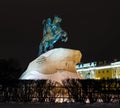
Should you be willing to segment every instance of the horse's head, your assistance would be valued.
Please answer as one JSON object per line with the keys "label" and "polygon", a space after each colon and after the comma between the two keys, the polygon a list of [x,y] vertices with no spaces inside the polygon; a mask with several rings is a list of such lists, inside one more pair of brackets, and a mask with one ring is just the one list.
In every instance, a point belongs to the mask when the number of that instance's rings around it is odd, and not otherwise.
{"label": "horse's head", "polygon": [[54,24],[59,23],[63,20],[59,17],[57,15],[56,17],[55,15],[53,22]]}

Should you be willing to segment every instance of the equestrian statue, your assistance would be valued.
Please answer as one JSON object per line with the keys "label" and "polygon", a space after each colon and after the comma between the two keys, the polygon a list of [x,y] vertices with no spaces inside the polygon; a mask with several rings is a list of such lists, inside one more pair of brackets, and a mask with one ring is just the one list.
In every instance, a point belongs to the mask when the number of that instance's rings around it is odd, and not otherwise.
{"label": "equestrian statue", "polygon": [[40,55],[53,48],[55,43],[59,40],[63,41],[61,42],[66,42],[68,40],[67,33],[61,28],[60,24],[62,20],[60,17],[56,16],[55,16],[52,22],[51,18],[46,18],[48,19],[43,21],[44,26],[43,31],[43,38],[39,46],[39,55]]}

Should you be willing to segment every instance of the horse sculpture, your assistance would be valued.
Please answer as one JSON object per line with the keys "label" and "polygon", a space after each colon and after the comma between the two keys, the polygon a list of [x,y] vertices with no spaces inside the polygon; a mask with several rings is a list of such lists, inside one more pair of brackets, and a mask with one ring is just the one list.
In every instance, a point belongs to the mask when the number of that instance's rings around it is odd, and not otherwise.
{"label": "horse sculpture", "polygon": [[45,21],[44,22],[43,37],[43,38],[39,46],[39,55],[40,55],[45,52],[48,51],[48,50],[53,48],[55,43],[56,43],[60,38],[62,42],[66,42],[68,39],[67,34],[60,26],[60,22],[63,20],[57,16],[55,16],[53,20],[53,22],[51,22],[51,18],[49,18]]}

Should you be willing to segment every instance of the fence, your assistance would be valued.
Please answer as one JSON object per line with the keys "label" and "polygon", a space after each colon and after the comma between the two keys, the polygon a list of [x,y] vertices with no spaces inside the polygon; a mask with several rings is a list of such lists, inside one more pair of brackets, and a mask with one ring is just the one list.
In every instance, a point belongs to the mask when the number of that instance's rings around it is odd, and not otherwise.
{"label": "fence", "polygon": [[107,80],[89,80],[71,79],[65,79],[67,80],[63,80],[63,85],[61,85],[56,82],[48,80],[36,80],[38,81],[32,80],[20,80],[4,81],[0,81],[0,102],[53,102],[57,103],[68,102],[79,102],[84,103],[87,97],[88,98],[89,98],[91,103],[92,103],[96,102],[98,98],[102,98],[103,102],[107,102],[106,103],[110,102],[112,98],[119,100],[116,102],[119,102],[120,98],[120,80],[115,79]]}

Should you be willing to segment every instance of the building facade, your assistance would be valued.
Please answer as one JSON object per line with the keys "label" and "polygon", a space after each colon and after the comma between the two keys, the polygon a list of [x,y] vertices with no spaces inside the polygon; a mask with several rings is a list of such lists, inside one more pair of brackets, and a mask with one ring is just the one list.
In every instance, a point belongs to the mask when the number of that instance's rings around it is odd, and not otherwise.
{"label": "building facade", "polygon": [[108,64],[110,65],[97,66],[97,63],[95,62],[90,62],[92,63],[79,64],[76,66],[77,72],[85,79],[119,79],[120,77],[120,62],[115,62]]}

